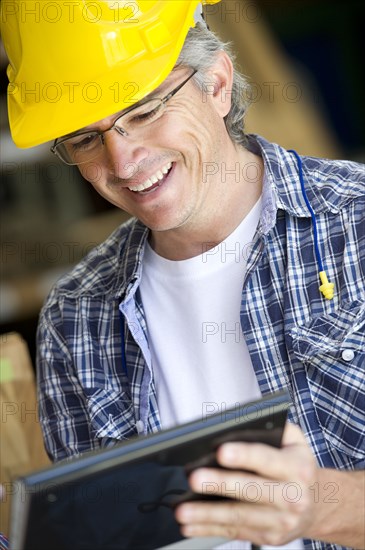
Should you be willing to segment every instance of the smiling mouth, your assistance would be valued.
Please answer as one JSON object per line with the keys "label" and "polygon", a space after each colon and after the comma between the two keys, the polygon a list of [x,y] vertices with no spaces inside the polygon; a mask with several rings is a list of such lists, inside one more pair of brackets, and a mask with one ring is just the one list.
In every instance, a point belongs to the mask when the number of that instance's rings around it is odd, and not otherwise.
{"label": "smiling mouth", "polygon": [[131,191],[135,193],[146,194],[150,192],[155,190],[163,184],[171,170],[172,166],[172,162],[169,162],[154,174],[151,176],[144,182],[138,185],[131,187],[126,187]]}

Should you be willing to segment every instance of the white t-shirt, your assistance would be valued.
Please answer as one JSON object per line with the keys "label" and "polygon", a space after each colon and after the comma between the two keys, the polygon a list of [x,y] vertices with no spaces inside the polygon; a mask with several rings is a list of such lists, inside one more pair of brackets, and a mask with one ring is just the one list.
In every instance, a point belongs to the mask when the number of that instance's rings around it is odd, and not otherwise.
{"label": "white t-shirt", "polygon": [[200,418],[242,402],[261,396],[240,323],[240,308],[243,282],[249,248],[259,220],[261,200],[256,205],[231,235],[219,245],[196,257],[181,261],[171,261],[159,256],[146,244],[141,285],[141,295],[145,313],[158,401],[163,428]]}
{"label": "white t-shirt", "polygon": [[[222,243],[211,249],[207,246],[201,255],[183,261],[171,261],[160,256],[146,243],[140,291],[145,314],[155,383],[162,427],[167,428],[219,412],[240,403],[259,398],[261,395],[240,323],[240,309],[243,284],[250,247],[260,218],[261,198],[236,229]],[[250,544],[243,541],[232,541],[218,548],[249,549]],[[301,541],[292,541],[291,550],[303,548]]]}

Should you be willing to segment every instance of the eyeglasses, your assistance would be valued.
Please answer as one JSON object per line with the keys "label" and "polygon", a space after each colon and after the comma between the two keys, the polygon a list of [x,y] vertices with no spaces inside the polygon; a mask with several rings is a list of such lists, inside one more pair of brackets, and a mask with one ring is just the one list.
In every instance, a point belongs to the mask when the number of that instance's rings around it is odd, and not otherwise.
{"label": "eyeglasses", "polygon": [[103,150],[105,142],[104,133],[114,130],[122,136],[136,135],[161,118],[167,102],[194,76],[197,71],[195,70],[184,81],[162,98],[152,98],[144,100],[127,110],[114,121],[111,127],[103,131],[96,130],[80,132],[68,137],[56,139],[50,150],[55,154],[65,163],[69,165],[80,165],[91,161],[99,156]]}

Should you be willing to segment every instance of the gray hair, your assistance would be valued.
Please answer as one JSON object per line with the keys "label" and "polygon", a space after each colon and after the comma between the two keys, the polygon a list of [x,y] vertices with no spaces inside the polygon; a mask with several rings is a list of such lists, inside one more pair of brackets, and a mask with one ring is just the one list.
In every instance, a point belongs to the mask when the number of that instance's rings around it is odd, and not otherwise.
{"label": "gray hair", "polygon": [[245,77],[240,73],[235,65],[235,57],[231,49],[230,43],[225,43],[204,25],[197,23],[195,27],[190,29],[186,38],[184,44],[177,61],[177,66],[182,65],[188,66],[198,71],[194,77],[195,82],[204,93],[209,89],[209,82],[205,77],[206,71],[210,69],[214,64],[217,52],[223,50],[228,54],[234,65],[234,70],[232,90],[226,92],[231,94],[231,108],[225,119],[225,123],[227,131],[233,142],[242,145],[246,145],[247,141],[244,131],[244,117],[249,104],[249,95],[250,87]]}

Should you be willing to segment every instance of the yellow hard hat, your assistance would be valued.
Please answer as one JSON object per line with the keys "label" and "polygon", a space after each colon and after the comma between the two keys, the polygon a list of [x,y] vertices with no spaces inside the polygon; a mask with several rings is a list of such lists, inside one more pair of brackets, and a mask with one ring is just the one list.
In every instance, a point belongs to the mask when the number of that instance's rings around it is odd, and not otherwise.
{"label": "yellow hard hat", "polygon": [[9,60],[8,108],[11,131],[14,142],[20,147],[30,147],[65,135],[130,106],[144,97],[160,85],[174,67],[189,29],[195,25],[195,14],[201,4],[213,4],[220,0],[187,1],[183,0],[92,0],[82,0],[47,2],[28,0],[1,0],[1,27],[2,37]]}

